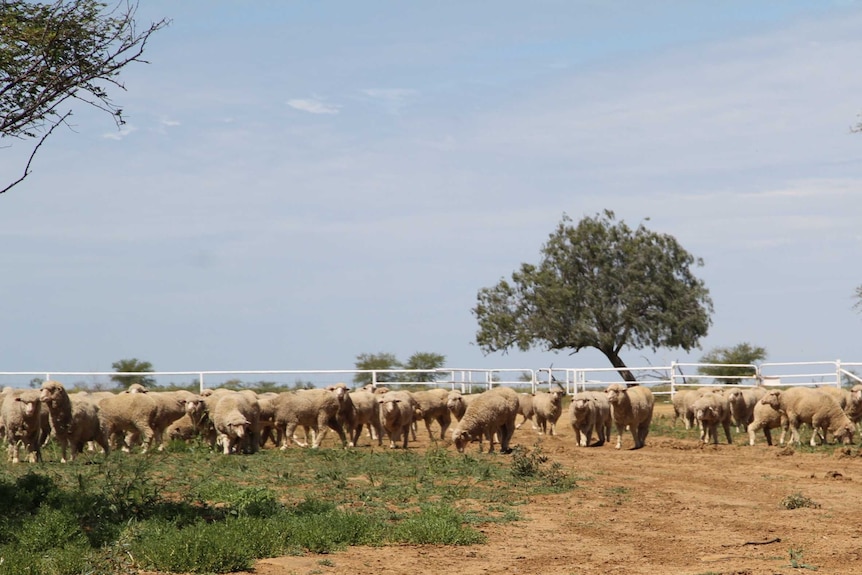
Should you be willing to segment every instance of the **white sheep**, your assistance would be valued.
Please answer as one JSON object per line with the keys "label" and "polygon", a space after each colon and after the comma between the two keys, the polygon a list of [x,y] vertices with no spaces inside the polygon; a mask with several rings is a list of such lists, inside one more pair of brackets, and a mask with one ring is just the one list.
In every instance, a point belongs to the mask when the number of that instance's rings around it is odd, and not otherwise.
{"label": "white sheep", "polygon": [[30,463],[42,462],[41,447],[41,409],[40,392],[36,390],[13,390],[5,394],[0,414],[5,431],[9,460],[13,463],[20,463],[20,445],[24,447]]}
{"label": "white sheep", "polygon": [[714,444],[718,444],[717,428],[720,423],[723,427],[728,444],[732,444],[730,429],[731,421],[731,414],[728,399],[723,393],[704,393],[695,400],[691,407],[701,428],[700,439],[702,443],[712,442]]}
{"label": "white sheep", "polygon": [[642,448],[645,444],[645,439],[648,434],[654,407],[654,398],[652,393],[648,388],[638,385],[627,387],[623,384],[614,384],[608,386],[606,392],[611,408],[611,414],[617,430],[617,438],[616,449],[621,449],[622,433],[628,425],[634,441],[634,449]]}
{"label": "white sheep", "polygon": [[217,433],[217,443],[222,445],[224,455],[241,452],[252,453],[256,452],[259,446],[259,431],[260,409],[255,393],[246,389],[245,391],[222,395],[219,399],[210,415]]}
{"label": "white sheep", "polygon": [[803,422],[810,425],[814,431],[809,442],[812,447],[817,445],[817,436],[819,431],[822,440],[828,432],[845,444],[852,443],[855,430],[855,425],[841,408],[837,400],[831,395],[815,389],[800,387],[792,387],[782,391],[775,389],[771,390],[764,395],[760,402],[771,404],[773,408],[786,415],[791,433],[791,443],[800,444],[799,427]]}
{"label": "white sheep", "polygon": [[75,394],[70,395],[60,382],[49,380],[42,383],[40,398],[43,410],[49,414],[54,435],[61,449],[61,463],[67,462],[67,455],[70,451],[71,461],[75,460],[78,454],[83,451],[87,442],[93,441],[99,444],[106,454],[109,450],[107,440],[102,433],[99,418],[99,409],[95,402],[87,395]]}
{"label": "white sheep", "polygon": [[423,415],[423,419],[429,436],[429,440],[434,441],[434,436],[431,430],[431,426],[432,422],[436,421],[440,428],[440,439],[443,439],[451,423],[452,416],[448,406],[448,402],[449,390],[438,388],[436,389],[424,390],[412,392],[413,397],[416,400]]}
{"label": "white sheep", "polygon": [[759,401],[754,405],[753,418],[747,429],[749,437],[749,444],[753,446],[755,442],[756,431],[762,429],[768,445],[772,445],[771,429],[782,427],[782,432],[779,441],[780,445],[784,445],[786,433],[788,427],[787,418],[770,405]]}
{"label": "white sheep", "polygon": [[357,445],[363,426],[367,426],[372,440],[376,440],[378,445],[382,445],[382,431],[380,421],[380,416],[379,405],[377,401],[378,395],[371,391],[363,388],[350,392],[350,398],[354,406],[355,420],[355,427],[351,430],[346,430],[350,435],[350,444]]}
{"label": "white sheep", "polygon": [[342,427],[347,437],[347,446],[354,447],[353,433],[357,425],[357,415],[348,386],[344,383],[338,383],[325,388],[331,392],[334,393],[339,402],[339,407],[337,415],[337,420]]}
{"label": "white sheep", "polygon": [[565,395],[565,391],[561,387],[556,387],[547,392],[538,391],[533,394],[533,410],[539,435],[546,434],[555,435],[555,426],[562,412],[562,399]]}
{"label": "white sheep", "polygon": [[609,439],[611,432],[611,412],[609,402],[606,393],[591,391],[582,391],[573,396],[569,409],[570,422],[575,434],[576,445],[584,447],[589,446],[594,429],[597,434],[597,442],[593,445],[601,446]]}
{"label": "white sheep", "polygon": [[188,413],[187,406],[189,402],[195,402],[201,399],[197,395],[185,390],[176,390],[174,391],[144,392],[132,392],[136,393],[145,393],[154,400],[156,409],[151,422],[154,435],[153,441],[157,444],[160,451],[164,449],[169,438],[166,434],[168,427]]}
{"label": "white sheep", "polygon": [[275,399],[278,395],[278,392],[265,392],[258,394],[257,400],[260,412],[260,439],[259,444],[261,448],[265,446],[268,440],[277,446],[275,427],[275,420],[276,404]]}
{"label": "white sheep", "polygon": [[457,390],[452,390],[448,393],[447,406],[455,420],[458,421],[462,418],[470,402],[480,394],[463,394]]}
{"label": "white sheep", "polygon": [[329,429],[336,431],[343,445],[346,446],[347,440],[344,430],[338,419],[339,410],[341,405],[338,399],[334,393],[325,389],[304,389],[295,391],[283,392],[274,400],[276,404],[275,425],[277,433],[277,440],[282,450],[287,449],[290,443],[296,441],[293,435],[298,425],[314,431],[311,448],[318,448]]}
{"label": "white sheep", "polygon": [[678,419],[682,417],[686,430],[691,429],[694,423],[694,414],[691,409],[691,405],[697,397],[695,390],[687,389],[682,389],[674,392],[672,398],[672,402],[674,413],[671,425],[675,426]]}
{"label": "white sheep", "polygon": [[851,388],[847,406],[845,407],[845,411],[850,418],[854,423],[859,424],[862,419],[862,384],[856,384]]}
{"label": "white sheep", "polygon": [[754,408],[766,391],[765,387],[748,388],[728,390],[726,394],[730,410],[732,420],[737,432],[740,432],[740,426],[744,431],[753,420],[754,416]]}
{"label": "white sheep", "polygon": [[390,439],[390,448],[396,448],[398,440],[402,441],[402,448],[407,449],[411,427],[415,418],[421,418],[422,414],[418,403],[411,393],[404,391],[392,391],[379,395],[377,400],[379,405],[381,427]]}
{"label": "white sheep", "polygon": [[[111,449],[116,449],[120,444],[122,439],[128,437],[142,442],[142,452],[146,452],[151,446],[154,440],[155,434],[153,427],[157,409],[156,400],[152,398],[150,393],[121,393],[106,397],[98,403],[101,430]],[[123,451],[131,450],[131,445],[123,444]]]}
{"label": "white sheep", "polygon": [[479,441],[481,451],[483,437],[487,437],[490,443],[489,452],[494,452],[494,435],[498,437],[501,453],[510,453],[510,442],[515,429],[515,422],[518,412],[518,394],[510,388],[501,386],[481,393],[471,400],[458,424],[452,429],[452,439],[457,450],[463,453],[467,444],[475,440]]}
{"label": "white sheep", "polygon": [[533,404],[533,393],[519,393],[518,396],[519,404],[518,413],[523,418],[520,422],[516,424],[516,429],[520,429],[525,422],[529,420],[531,423],[532,429],[538,430],[534,417],[535,415]]}

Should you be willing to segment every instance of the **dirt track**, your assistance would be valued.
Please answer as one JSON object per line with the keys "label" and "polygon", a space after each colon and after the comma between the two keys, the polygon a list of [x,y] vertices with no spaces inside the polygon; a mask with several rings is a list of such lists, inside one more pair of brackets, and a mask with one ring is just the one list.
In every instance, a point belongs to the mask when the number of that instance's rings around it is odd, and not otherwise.
{"label": "dirt track", "polygon": [[[625,436],[621,452],[608,445],[596,448],[577,448],[565,412],[558,425],[559,436],[542,438],[542,449],[578,479],[579,488],[567,494],[535,497],[528,506],[518,508],[525,521],[490,525],[484,529],[490,541],[484,545],[464,547],[410,546],[376,548],[356,547],[328,556],[284,557],[261,561],[254,572],[263,575],[455,573],[470,575],[522,573],[550,575],[601,574],[769,575],[812,572],[854,575],[862,573],[862,452],[858,446],[828,453],[801,453],[788,448],[768,447],[759,436],[760,445],[748,446],[746,437],[736,436],[734,445],[700,446],[693,431],[689,439],[649,436],[644,450],[626,451],[632,437]],[[780,504],[784,498],[799,493],[820,506],[787,510]],[[533,445],[538,436],[526,425],[515,433],[514,444]],[[667,417],[668,406],[657,406],[657,417]],[[421,441],[410,448],[423,449],[428,444]]]}

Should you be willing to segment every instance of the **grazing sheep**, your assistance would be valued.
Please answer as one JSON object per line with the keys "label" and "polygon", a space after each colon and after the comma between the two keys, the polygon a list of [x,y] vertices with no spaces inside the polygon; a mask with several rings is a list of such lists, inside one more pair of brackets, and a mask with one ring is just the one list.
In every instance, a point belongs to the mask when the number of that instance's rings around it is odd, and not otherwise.
{"label": "grazing sheep", "polygon": [[747,428],[749,436],[749,444],[753,446],[755,443],[755,437],[756,431],[762,429],[768,445],[772,445],[771,429],[781,427],[782,431],[779,442],[782,446],[785,441],[785,437],[788,426],[787,418],[770,405],[758,401],[753,410],[753,419]]}
{"label": "grazing sheep", "polygon": [[762,387],[753,387],[755,388],[735,389],[727,393],[727,399],[729,406],[731,417],[738,433],[741,426],[744,431],[754,419],[754,409],[761,397],[766,393],[766,389]]}
{"label": "grazing sheep", "polygon": [[447,402],[447,406],[455,420],[458,421],[462,418],[470,402],[480,394],[469,394],[465,395],[457,390],[451,390],[448,395]]}
{"label": "grazing sheep", "polygon": [[[157,409],[156,400],[152,398],[150,393],[121,393],[102,399],[99,403],[99,415],[101,431],[111,449],[115,449],[119,446],[121,438],[125,436],[139,440],[143,443],[142,452],[146,452],[152,445],[155,435],[153,427]],[[123,444],[123,451],[131,450],[131,445]]]}
{"label": "grazing sheep", "polygon": [[98,413],[100,408],[88,397],[77,394],[69,395],[60,382],[48,380],[42,383],[40,398],[43,407],[43,411],[49,414],[54,435],[61,449],[61,462],[66,464],[68,451],[70,451],[71,461],[75,460],[79,452],[83,451],[86,443],[92,441],[98,443],[107,454],[109,450],[107,440],[102,434]]}
{"label": "grazing sheep", "polygon": [[565,395],[565,391],[562,388],[558,387],[546,392],[538,391],[534,393],[532,402],[535,419],[539,435],[547,433],[551,435],[555,435],[555,426],[562,412],[562,399]]}
{"label": "grazing sheep", "polygon": [[502,454],[511,452],[509,445],[515,429],[515,422],[518,411],[518,394],[509,387],[497,387],[479,394],[469,403],[463,416],[452,431],[452,439],[458,452],[463,453],[466,446],[471,441],[478,440],[482,450],[482,438],[487,437],[490,443],[489,452],[494,452],[494,434],[498,437]]}
{"label": "grazing sheep", "polygon": [[450,425],[452,416],[447,404],[448,402],[449,391],[445,389],[434,389],[412,392],[413,397],[417,402],[422,413],[428,435],[431,441],[435,440],[431,428],[432,422],[436,421],[440,428],[440,439],[442,440],[445,436],[446,432]]}
{"label": "grazing sheep", "polygon": [[598,437],[595,446],[601,446],[609,439],[611,432],[611,410],[607,395],[601,392],[585,391],[574,394],[569,409],[569,414],[571,425],[575,433],[576,445],[583,447],[589,446],[594,428]]}
{"label": "grazing sheep", "polygon": [[419,404],[415,399],[412,394],[406,391],[390,391],[379,396],[378,400],[381,426],[390,439],[390,448],[397,448],[396,442],[402,440],[402,448],[407,449],[409,437],[412,424],[415,419],[422,416]]}
{"label": "grazing sheep", "polygon": [[606,391],[611,408],[611,414],[617,429],[617,438],[616,449],[621,449],[622,433],[628,425],[634,440],[634,449],[642,448],[645,444],[645,439],[648,434],[654,407],[654,398],[652,393],[648,388],[638,385],[627,387],[623,384],[610,384]]}
{"label": "grazing sheep", "polygon": [[837,400],[831,395],[815,389],[800,387],[792,387],[782,391],[773,389],[766,393],[761,400],[786,415],[791,432],[791,443],[800,444],[799,429],[800,424],[805,423],[811,426],[814,431],[810,440],[810,446],[816,446],[818,431],[821,435],[821,439],[825,438],[827,433],[831,433],[837,440],[841,440],[845,444],[852,443],[855,430],[855,425],[841,408]]}
{"label": "grazing sheep", "polygon": [[177,390],[175,391],[145,392],[131,392],[135,393],[144,393],[154,400],[156,408],[151,423],[154,435],[153,439],[160,451],[165,448],[168,438],[165,432],[170,425],[187,414],[187,404],[191,401],[196,401],[199,397],[187,390]]}
{"label": "grazing sheep", "polygon": [[337,432],[344,447],[347,443],[347,439],[343,428],[337,419],[341,405],[335,393],[324,389],[304,389],[280,393],[274,401],[276,405],[275,426],[277,433],[277,440],[282,450],[287,449],[292,441],[298,444],[293,435],[299,425],[315,431],[311,447],[315,449],[319,447],[329,428]]}
{"label": "grazing sheep", "polygon": [[4,425],[9,459],[12,463],[20,463],[19,452],[22,444],[28,456],[29,463],[42,462],[41,447],[41,409],[40,392],[36,390],[13,390],[5,395],[0,414]]}
{"label": "grazing sheep", "polygon": [[247,453],[255,453],[259,447],[259,431],[260,409],[255,393],[246,389],[245,391],[221,396],[210,415],[218,435],[217,443],[221,445],[225,455],[242,452]]}
{"label": "grazing sheep", "polygon": [[529,420],[533,429],[538,431],[538,428],[534,419],[535,413],[533,405],[533,393],[519,393],[518,396],[519,403],[518,414],[524,418],[520,422],[516,424],[516,429],[519,429],[525,422]]}
{"label": "grazing sheep", "polygon": [[827,385],[814,388],[817,390],[828,394],[834,397],[838,402],[842,410],[846,410],[847,405],[851,400],[852,391],[832,385]]}
{"label": "grazing sheep", "polygon": [[350,435],[350,443],[355,446],[358,442],[363,426],[367,426],[372,440],[376,440],[378,445],[382,445],[382,432],[380,420],[380,413],[377,394],[363,388],[350,392],[350,398],[354,406],[355,420],[355,427],[351,430],[346,430]]}
{"label": "grazing sheep", "polygon": [[700,440],[703,444],[712,441],[713,445],[718,443],[717,429],[719,423],[723,426],[728,444],[732,444],[730,431],[731,415],[727,397],[721,393],[703,393],[692,405],[692,409],[701,428]]}

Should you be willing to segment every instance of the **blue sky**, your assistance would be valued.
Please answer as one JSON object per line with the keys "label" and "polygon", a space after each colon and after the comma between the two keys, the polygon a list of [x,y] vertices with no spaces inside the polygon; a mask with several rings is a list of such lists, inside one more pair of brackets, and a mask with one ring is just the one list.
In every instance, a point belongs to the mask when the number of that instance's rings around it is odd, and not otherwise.
{"label": "blue sky", "polygon": [[[404,360],[417,351],[441,353],[454,368],[608,367],[605,357],[590,349],[573,356],[540,351],[485,356],[473,343],[477,325],[471,312],[478,290],[509,276],[523,262],[538,262],[541,246],[565,212],[575,220],[609,209],[632,226],[649,217],[649,229],[674,236],[706,265],[698,270],[715,300],[714,323],[700,350],[623,350],[629,366],[697,360],[706,350],[747,341],[767,348],[770,361],[862,360],[859,338],[862,317],[852,309],[862,242],[862,136],[849,133],[862,108],[862,77],[857,73],[862,47],[862,5],[855,2],[776,1],[772,2],[249,2],[144,0],[138,20],[172,19],[171,25],[151,38],[144,64],[124,70],[125,92],[113,91],[129,122],[120,129],[95,110],[75,109],[74,130],[58,130],[40,151],[27,181],[0,197],[2,356],[5,371],[105,371],[119,358],[145,358],[159,370],[350,369],[357,354],[389,352]],[[28,148],[16,142],[0,154],[3,182],[18,174]]]}

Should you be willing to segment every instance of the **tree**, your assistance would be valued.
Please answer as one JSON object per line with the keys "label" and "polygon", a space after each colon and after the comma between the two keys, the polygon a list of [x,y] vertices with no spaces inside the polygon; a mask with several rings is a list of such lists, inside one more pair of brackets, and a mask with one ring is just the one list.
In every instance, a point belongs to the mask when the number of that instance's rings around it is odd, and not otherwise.
{"label": "tree", "polygon": [[[154,370],[152,364],[147,361],[142,361],[135,358],[118,360],[112,364],[112,368],[115,372],[122,373],[152,373]],[[154,386],[156,382],[153,377],[142,375],[114,375],[109,378],[116,383],[118,388],[123,389],[128,389],[131,385],[136,383],[148,387]]]}
{"label": "tree", "polygon": [[[371,354],[363,353],[356,357],[355,366],[357,370],[385,370],[398,369],[402,368],[402,364],[398,361],[395,355],[390,353],[385,353]],[[358,373],[354,375],[353,381],[360,385],[364,385],[372,383],[372,373]],[[378,383],[383,382],[397,381],[397,374],[387,373],[378,373],[376,380]]]}
{"label": "tree", "polygon": [[542,257],[538,265],[523,263],[508,282],[504,277],[497,285],[479,290],[476,307],[472,311],[478,320],[477,343],[485,354],[517,347],[522,352],[538,345],[549,351],[571,350],[573,354],[585,348],[595,348],[604,354],[627,382],[637,381],[619,355],[624,348],[681,348],[689,352],[705,336],[711,323],[712,302],[704,283],[693,275],[691,268],[704,264],[683,249],[674,237],[649,230],[641,223],[635,231],[621,221],[617,222],[613,212],[607,210],[593,217],[585,217],[575,226],[566,214],[541,250]]}
{"label": "tree", "polygon": [[0,141],[9,138],[36,141],[24,168],[22,175],[1,189],[1,194],[20,183],[29,175],[32,162],[41,145],[59,125],[66,123],[73,111],[64,105],[76,100],[110,114],[118,126],[124,123],[123,111],[109,97],[108,86],[125,89],[118,79],[121,69],[133,62],[145,62],[141,57],[151,35],[169,23],[162,19],[139,32],[135,19],[137,3],[119,3],[112,7],[95,0],[59,0],[49,3],[28,2],[21,0],[3,0],[0,4]]}
{"label": "tree", "polygon": [[700,358],[700,363],[711,364],[728,364],[709,367],[702,366],[698,368],[698,373],[714,377],[719,375],[720,383],[739,384],[743,377],[755,377],[757,372],[755,367],[746,367],[764,360],[768,356],[765,348],[758,346],[753,346],[749,343],[744,342],[732,347],[718,347],[711,350]]}
{"label": "tree", "polygon": [[423,382],[433,382],[444,374],[433,371],[444,366],[446,359],[444,355],[430,352],[416,352],[408,358],[407,362],[403,365],[404,369],[411,370],[430,370],[427,372],[405,374],[406,381]]}
{"label": "tree", "polygon": [[856,287],[853,298],[856,300],[853,307],[862,314],[862,285]]}

